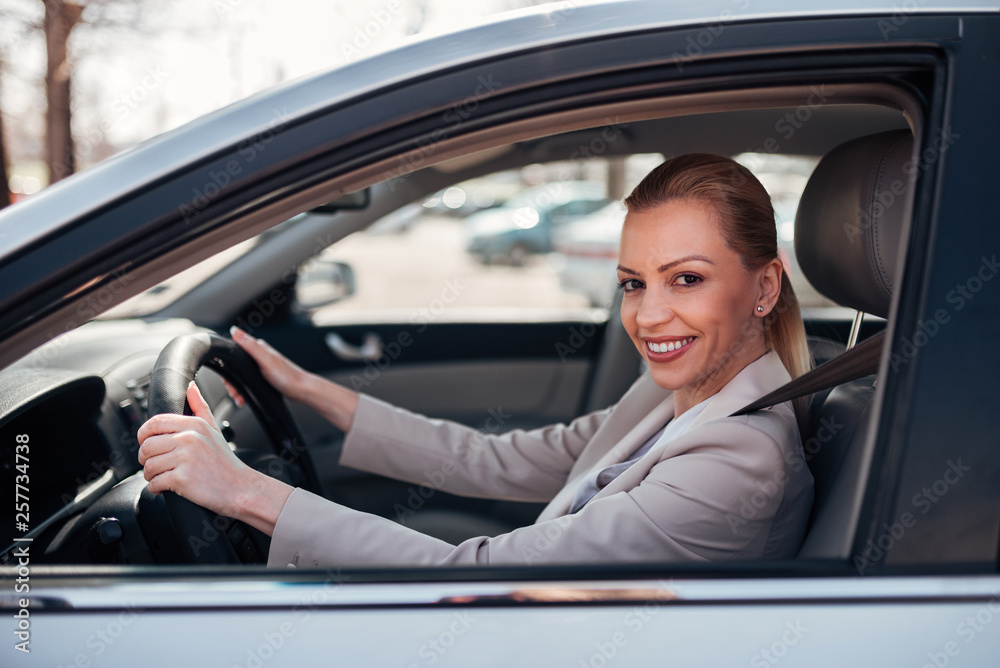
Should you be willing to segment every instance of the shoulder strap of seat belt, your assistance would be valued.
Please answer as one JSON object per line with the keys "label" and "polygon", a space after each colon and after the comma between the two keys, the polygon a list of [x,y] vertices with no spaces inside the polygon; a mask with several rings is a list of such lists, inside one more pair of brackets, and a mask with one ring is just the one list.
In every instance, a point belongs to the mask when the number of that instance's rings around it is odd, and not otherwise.
{"label": "shoulder strap of seat belt", "polygon": [[756,401],[733,413],[731,417],[742,415],[836,386],[877,372],[884,335],[884,331],[872,336],[854,347],[786,384]]}

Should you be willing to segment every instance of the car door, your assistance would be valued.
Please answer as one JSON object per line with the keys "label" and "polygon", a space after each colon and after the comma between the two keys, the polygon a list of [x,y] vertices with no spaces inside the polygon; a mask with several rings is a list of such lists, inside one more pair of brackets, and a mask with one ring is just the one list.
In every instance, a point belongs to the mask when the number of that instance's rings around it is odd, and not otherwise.
{"label": "car door", "polygon": [[[576,10],[578,15],[538,14],[540,22],[573,31],[559,44],[531,44],[510,56],[471,39],[488,54],[460,74],[452,62],[436,80],[421,71],[419,91],[491,74],[514,88],[508,98],[480,99],[468,117],[498,125],[549,104],[564,111],[614,100],[618,109],[652,91],[666,94],[648,114],[663,113],[663,103],[706,93],[688,113],[714,112],[735,99],[768,100],[780,87],[876,84],[856,91],[906,108],[918,131],[921,162],[901,282],[896,295],[864,458],[848,558],[767,563],[594,565],[534,568],[376,570],[363,568],[238,574],[224,581],[217,573],[42,573],[30,584],[42,610],[35,632],[76,651],[79,666],[95,660],[131,662],[162,640],[164,628],[186,640],[175,651],[204,662],[259,666],[276,659],[290,663],[332,658],[390,665],[565,664],[586,666],[678,664],[683,665],[990,665],[998,651],[997,548],[1000,490],[993,415],[997,414],[995,332],[1000,309],[987,278],[1000,231],[988,213],[997,209],[994,171],[999,127],[991,120],[997,91],[988,86],[998,54],[996,7],[980,14],[883,8],[876,14],[750,16],[648,24],[651,4]],[[334,157],[340,167],[374,150],[402,152],[438,127],[439,113],[381,127],[360,95],[338,121],[365,115],[370,132]],[[372,330],[387,345],[407,329],[370,320],[355,327],[307,325],[280,345],[322,371],[351,380],[326,346],[326,334],[336,333],[355,346]],[[955,456],[973,469],[962,482],[935,494],[934,484]],[[793,143],[809,134],[797,132],[793,108],[787,140],[772,117],[763,137]],[[927,334],[927,316],[948,304],[952,327]],[[284,187],[304,161],[294,161],[288,170],[269,171],[268,192]],[[50,663],[66,663],[70,653],[53,643],[35,646]],[[916,524],[900,519],[916,495],[929,504]],[[263,196],[248,182],[235,189],[229,207]],[[874,556],[872,545],[883,552],[871,568],[859,570],[851,557]],[[27,306],[0,315],[9,343],[14,321]],[[77,303],[47,302],[46,318]],[[390,114],[393,89],[373,107]],[[942,148],[944,133],[972,138]],[[471,344],[433,325],[455,347]],[[538,70],[552,75],[548,81],[518,79]],[[386,147],[394,131],[411,144]],[[405,370],[401,364],[383,369],[385,379]],[[626,22],[620,35],[598,30]],[[186,228],[163,223],[160,236]],[[216,168],[205,162],[190,180]],[[68,298],[54,281],[48,293]],[[204,218],[224,215],[206,206]],[[453,91],[443,109],[462,97]],[[526,355],[527,343],[508,349]],[[38,309],[41,296],[25,301]],[[190,239],[178,233],[176,248]],[[502,33],[517,34],[517,22]]]}

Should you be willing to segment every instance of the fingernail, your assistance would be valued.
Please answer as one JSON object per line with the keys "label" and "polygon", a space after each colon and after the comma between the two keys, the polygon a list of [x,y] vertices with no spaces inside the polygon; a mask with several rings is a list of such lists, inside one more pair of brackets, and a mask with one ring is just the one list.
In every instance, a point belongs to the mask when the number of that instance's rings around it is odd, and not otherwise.
{"label": "fingernail", "polygon": [[243,331],[235,325],[230,328],[230,332],[231,338],[235,341],[243,335]]}

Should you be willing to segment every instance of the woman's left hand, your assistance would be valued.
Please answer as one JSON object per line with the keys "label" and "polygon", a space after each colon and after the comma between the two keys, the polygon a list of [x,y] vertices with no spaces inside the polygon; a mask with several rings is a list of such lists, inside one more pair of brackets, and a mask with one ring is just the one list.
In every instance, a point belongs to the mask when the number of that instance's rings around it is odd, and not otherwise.
{"label": "woman's left hand", "polygon": [[144,468],[144,476],[152,493],[171,491],[215,513],[245,522],[270,536],[281,512],[293,488],[246,465],[235,455],[223,436],[208,406],[193,381],[187,389],[187,399],[194,416],[163,414],[150,418],[138,431],[139,462]]}

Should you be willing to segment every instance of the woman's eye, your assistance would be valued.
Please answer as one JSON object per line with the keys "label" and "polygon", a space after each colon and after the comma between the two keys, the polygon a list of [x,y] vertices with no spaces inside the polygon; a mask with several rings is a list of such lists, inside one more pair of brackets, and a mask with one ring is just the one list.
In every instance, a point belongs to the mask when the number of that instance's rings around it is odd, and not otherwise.
{"label": "woman's eye", "polygon": [[626,292],[630,292],[634,290],[642,288],[643,286],[642,282],[636,279],[623,279],[619,284],[619,288]]}
{"label": "woman's eye", "polygon": [[678,277],[678,283],[683,286],[691,286],[695,285],[703,279],[695,275],[685,274]]}

